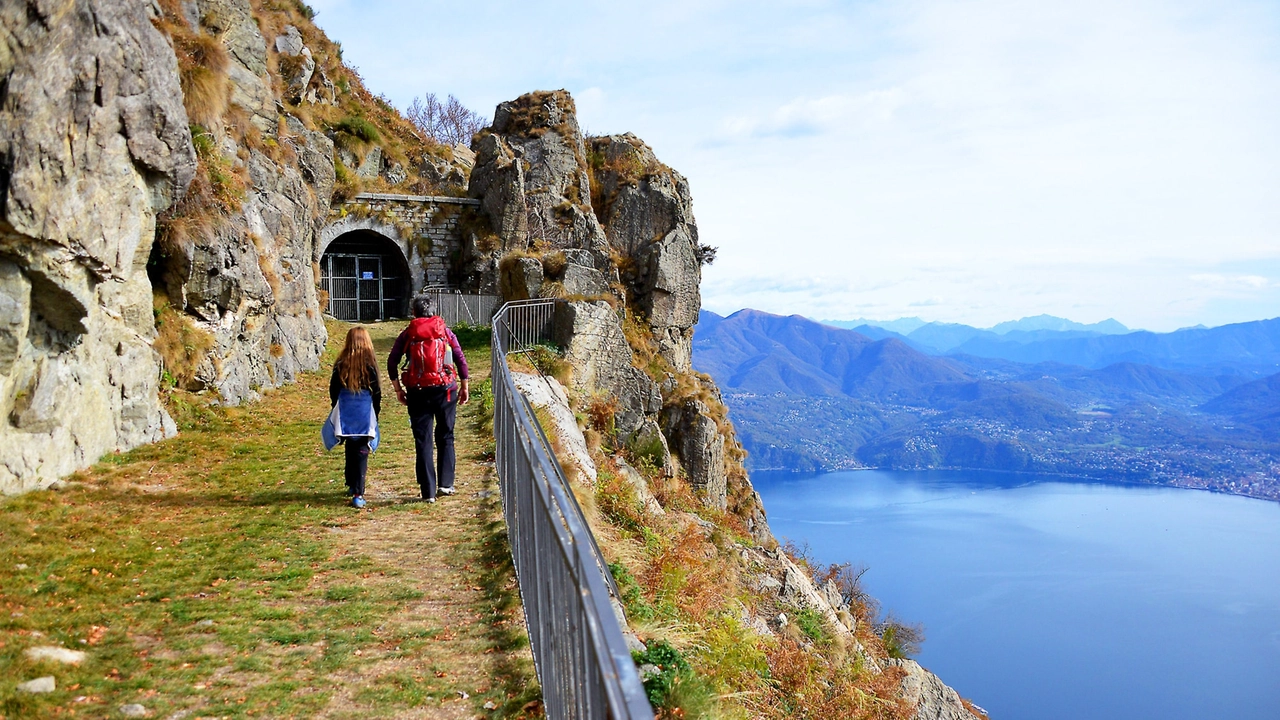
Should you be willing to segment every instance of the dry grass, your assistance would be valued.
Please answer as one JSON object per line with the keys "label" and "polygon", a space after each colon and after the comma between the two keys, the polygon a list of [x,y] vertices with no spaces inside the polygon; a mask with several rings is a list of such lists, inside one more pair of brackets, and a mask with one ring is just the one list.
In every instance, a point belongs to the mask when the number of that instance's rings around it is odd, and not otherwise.
{"label": "dry grass", "polygon": [[193,385],[196,372],[214,346],[214,339],[210,333],[196,326],[190,317],[174,310],[163,294],[157,293],[154,300],[154,309],[157,333],[153,346],[162,359],[163,370],[171,384],[183,388],[189,388]]}
{"label": "dry grass", "polygon": [[562,122],[553,126],[546,106],[550,103],[556,104],[566,116],[576,114],[576,106],[570,95],[565,90],[531,92],[521,96],[511,103],[508,123],[504,132],[508,134],[518,134],[530,137],[539,137],[549,131],[553,131],[566,138],[570,133],[570,128]]}
{"label": "dry grass", "polygon": [[189,26],[176,0],[165,0],[160,3],[163,13],[156,21],[157,27],[172,39],[179,68],[179,77],[185,107],[190,121],[206,127],[217,127],[227,106],[229,89],[227,74],[229,59],[225,49],[217,38]]}

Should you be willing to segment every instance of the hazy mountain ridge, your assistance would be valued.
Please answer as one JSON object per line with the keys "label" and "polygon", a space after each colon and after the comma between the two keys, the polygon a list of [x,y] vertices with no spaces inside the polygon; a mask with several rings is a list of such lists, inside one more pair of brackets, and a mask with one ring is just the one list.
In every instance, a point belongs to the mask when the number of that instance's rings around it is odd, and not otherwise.
{"label": "hazy mountain ridge", "polygon": [[[746,309],[725,319],[704,311],[694,337],[694,364],[721,384],[753,466],[812,470],[873,466],[910,468],[964,467],[1051,472],[1202,486],[1264,496],[1280,487],[1280,461],[1267,410],[1278,405],[1257,399],[1240,374],[1187,373],[1126,361],[1095,369],[1058,362],[1022,363],[970,355],[931,356],[888,334],[880,339],[816,323],[799,316],[784,317]],[[1260,389],[1280,390],[1278,381]]]}
{"label": "hazy mountain ridge", "polygon": [[920,325],[903,334],[902,330],[915,323],[864,323],[850,327],[847,322],[828,320],[825,324],[854,330],[872,339],[896,338],[922,352],[933,355],[966,355],[1032,364],[1054,362],[1099,369],[1118,363],[1140,364],[1197,375],[1240,375],[1245,380],[1271,375],[1280,370],[1280,318],[1232,324],[1212,328],[1194,327],[1163,334],[1140,330],[1131,331],[1112,319],[1089,325],[1045,315],[1000,324],[988,330],[955,323],[929,323]]}

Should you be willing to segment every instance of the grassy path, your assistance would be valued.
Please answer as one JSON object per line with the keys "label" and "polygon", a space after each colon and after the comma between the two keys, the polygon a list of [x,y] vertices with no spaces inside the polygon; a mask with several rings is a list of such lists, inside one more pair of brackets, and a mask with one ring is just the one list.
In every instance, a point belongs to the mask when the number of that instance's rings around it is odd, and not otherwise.
{"label": "grassy path", "polygon": [[[485,461],[491,446],[475,401],[458,413],[458,494],[431,505],[416,503],[412,441],[404,409],[389,395],[382,411],[383,445],[370,461],[366,511],[345,505],[341,449],[325,453],[317,430],[328,410],[327,371],[347,326],[334,324],[324,369],[243,408],[207,409],[182,404],[180,437],[109,458],[72,478],[65,489],[0,500],[0,717],[122,717],[120,706],[138,703],[154,718],[240,717],[399,718],[535,717],[541,713],[492,473]],[[24,651],[41,644],[83,650],[87,656],[78,666],[28,658]],[[464,338],[474,383],[488,375],[487,337]],[[45,695],[17,692],[18,682],[53,675],[58,689]],[[380,357],[384,359],[399,325],[370,326]]]}

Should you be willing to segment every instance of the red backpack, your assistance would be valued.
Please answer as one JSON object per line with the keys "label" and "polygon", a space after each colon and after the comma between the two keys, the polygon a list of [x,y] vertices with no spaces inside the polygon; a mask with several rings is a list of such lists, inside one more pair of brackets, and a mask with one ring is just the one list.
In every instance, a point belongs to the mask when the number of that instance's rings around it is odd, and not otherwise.
{"label": "red backpack", "polygon": [[445,322],[440,316],[425,317],[412,320],[407,330],[406,357],[408,361],[401,374],[402,383],[406,387],[415,388],[447,386],[453,383],[455,372],[450,344],[448,340]]}

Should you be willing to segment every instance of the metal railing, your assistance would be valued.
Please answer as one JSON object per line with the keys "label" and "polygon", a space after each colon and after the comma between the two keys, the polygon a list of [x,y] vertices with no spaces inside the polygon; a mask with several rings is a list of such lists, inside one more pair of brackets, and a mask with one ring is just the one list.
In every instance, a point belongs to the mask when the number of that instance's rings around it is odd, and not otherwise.
{"label": "metal railing", "polygon": [[507,353],[549,339],[555,300],[539,300],[505,304],[493,317],[492,356],[496,462],[512,553],[547,718],[650,720],[654,717],[610,600],[611,577],[583,515],[529,403],[517,389],[506,361]]}
{"label": "metal railing", "polygon": [[444,318],[448,325],[454,325],[458,323],[466,323],[474,325],[490,325],[492,317],[501,303],[501,297],[478,293],[465,293],[460,290],[439,286],[428,286],[422,291],[434,297],[438,315]]}

